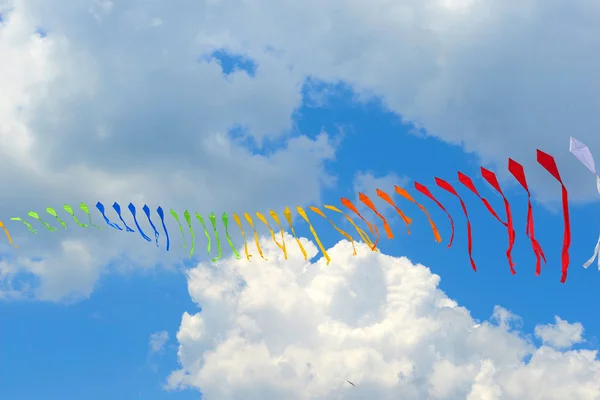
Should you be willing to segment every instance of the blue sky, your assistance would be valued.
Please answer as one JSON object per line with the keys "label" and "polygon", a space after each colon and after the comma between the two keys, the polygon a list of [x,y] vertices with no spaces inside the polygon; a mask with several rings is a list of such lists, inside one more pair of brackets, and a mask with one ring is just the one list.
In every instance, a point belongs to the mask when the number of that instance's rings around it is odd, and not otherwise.
{"label": "blue sky", "polygon": [[[356,199],[353,184],[356,172],[367,171],[379,177],[392,173],[410,178],[427,185],[455,219],[456,231],[454,245],[447,250],[450,228],[445,215],[426,199],[413,191],[414,197],[428,208],[443,237],[442,245],[434,243],[427,221],[417,208],[398,199],[397,203],[413,218],[412,233],[408,236],[398,218],[392,217],[395,240],[381,239],[381,250],[387,254],[407,257],[413,261],[426,265],[442,277],[441,289],[470,310],[474,318],[486,320],[496,304],[501,304],[524,319],[523,330],[531,333],[536,323],[553,321],[554,315],[583,323],[588,341],[583,347],[596,348],[600,325],[586,306],[594,303],[595,269],[583,270],[580,265],[589,257],[597,233],[588,218],[598,213],[593,206],[571,206],[573,234],[572,261],[567,284],[560,284],[560,253],[563,229],[562,216],[534,203],[534,213],[538,239],[547,255],[548,263],[539,277],[534,276],[535,260],[525,233],[526,198],[516,186],[506,192],[513,208],[517,238],[514,255],[518,275],[511,276],[504,253],[507,244],[505,229],[489,215],[481,202],[458,184],[454,184],[467,204],[474,235],[474,257],[478,267],[478,273],[471,271],[466,248],[466,224],[458,201],[434,186],[433,176],[454,182],[457,169],[472,177],[483,196],[488,198],[502,216],[503,204],[479,177],[477,160],[456,147],[411,134],[411,126],[403,125],[397,116],[385,110],[379,102],[355,103],[351,89],[339,86],[330,88],[331,93],[323,107],[303,107],[297,111],[297,129],[309,135],[316,135],[323,129],[331,131],[342,125],[348,133],[343,138],[335,161],[329,163],[328,170],[337,177],[337,185],[324,191],[324,204],[340,205],[340,196]],[[182,311],[194,311],[196,306],[190,301],[184,276],[176,272],[155,271],[147,273],[103,277],[90,299],[73,305],[62,305],[31,302],[3,304],[0,317],[4,322],[3,343],[10,343],[1,352],[13,362],[2,365],[3,391],[6,398],[34,399],[50,395],[54,398],[81,397],[102,399],[117,393],[124,398],[163,399],[181,399],[196,398],[195,392],[167,392],[162,389],[166,375],[177,366],[176,346],[173,341]],[[163,354],[150,354],[147,339],[152,332],[169,331],[170,337]],[[327,224],[313,217],[313,222],[327,249],[340,239]],[[179,232],[172,230],[173,249],[181,254]],[[24,384],[32,374],[43,377],[34,385]],[[235,59],[225,58],[224,69],[228,73],[228,67]],[[310,235],[306,229],[297,228],[299,234]],[[560,200],[560,187],[557,183],[556,198]],[[565,153],[569,139],[565,136]]]}
{"label": "blue sky", "polygon": [[[335,156],[323,158],[323,172],[335,178],[335,183],[318,185],[318,191],[300,200],[304,206],[326,204],[340,205],[340,196],[356,200],[359,177],[365,174],[386,182],[396,178],[398,186],[414,180],[427,185],[453,216],[456,230],[453,248],[446,248],[451,230],[445,214],[426,198],[412,190],[413,196],[430,211],[444,241],[436,245],[426,219],[415,206],[396,197],[397,203],[413,220],[410,236],[397,216],[387,210],[396,239],[390,241],[382,237],[379,247],[383,253],[423,265],[442,278],[439,288],[480,322],[488,320],[498,305],[521,317],[515,328],[537,347],[551,343],[533,332],[538,324],[552,324],[556,315],[566,321],[583,324],[585,341],[574,340],[570,350],[597,349],[600,324],[592,313],[598,272],[593,266],[586,270],[580,267],[590,256],[598,236],[598,202],[585,200],[595,182],[584,166],[573,168],[574,162],[567,165],[569,132],[552,133],[552,143],[540,142],[540,149],[558,157],[558,167],[573,182],[575,198],[570,207],[572,232],[571,262],[567,284],[560,284],[563,220],[560,211],[560,185],[543,177],[537,185],[542,202],[533,201],[536,235],[548,259],[540,277],[535,275],[535,258],[525,231],[527,199],[521,187],[500,181],[512,206],[517,239],[513,254],[518,274],[511,276],[505,254],[507,244],[506,229],[490,215],[479,199],[455,181],[458,169],[472,178],[480,193],[504,216],[503,200],[480,178],[479,167],[483,164],[494,171],[506,170],[506,154],[523,163],[529,178],[546,174],[535,162],[535,145],[540,133],[527,137],[513,129],[513,141],[503,142],[502,156],[492,157],[484,138],[479,142],[459,139],[454,133],[460,125],[470,130],[480,122],[457,124],[458,119],[448,118],[447,138],[402,122],[402,113],[394,109],[405,101],[386,94],[366,98],[364,94],[383,88],[377,83],[363,91],[345,80],[341,72],[337,83],[323,71],[323,78],[304,76],[300,103],[291,109],[291,124],[276,122],[285,119],[285,110],[273,112],[284,116],[271,125],[259,121],[281,102],[276,99],[254,104],[246,82],[268,81],[255,92],[259,96],[273,88],[260,69],[271,71],[271,59],[260,64],[248,56],[233,56],[221,48],[210,52],[220,63],[226,81],[237,83],[250,100],[240,106],[240,125],[250,127],[241,131],[237,125],[220,121],[207,130],[228,126],[230,139],[253,155],[268,158],[288,148],[293,138],[308,138],[317,142],[321,132],[327,132],[335,148]],[[170,221],[172,253],[166,262],[152,244],[136,247],[131,263],[145,266],[122,272],[122,262],[107,261],[98,269],[98,276],[76,301],[46,301],[34,298],[1,301],[0,307],[0,399],[104,399],[108,397],[128,399],[198,399],[198,390],[165,390],[169,375],[180,367],[177,335],[184,311],[192,314],[202,311],[187,290],[191,280],[184,272],[197,267],[203,256],[187,259],[177,227]],[[434,176],[451,182],[466,202],[473,230],[473,255],[479,271],[472,272],[467,254],[466,223],[458,200],[434,185]],[[273,206],[268,199],[278,195],[278,187],[270,187],[269,180],[256,186],[269,191],[263,197],[253,194],[252,204],[265,208],[294,204],[282,194]],[[325,247],[329,249],[342,238],[328,224],[311,213],[311,219]],[[36,286],[48,276],[31,267],[23,267],[10,284],[27,283]],[[168,165],[176,170],[203,169],[194,165],[195,160],[166,156],[155,165]],[[268,138],[259,145],[259,136],[243,137],[253,130],[281,130],[287,134]],[[9,225],[17,243],[31,244],[36,238],[29,238],[25,228]],[[152,334],[166,330],[169,339],[155,352],[148,343]],[[28,265],[7,246],[0,249],[6,264]],[[93,200],[94,191],[73,192],[64,200],[52,194],[54,201],[79,201],[80,195]],[[203,203],[205,208],[234,197],[226,189]],[[125,232],[98,233],[100,250]],[[407,108],[440,130],[438,116]],[[295,220],[298,235],[310,238],[310,232],[301,221]],[[32,22],[44,40],[53,36],[52,27],[42,28]],[[210,105],[222,102],[220,89],[212,88]],[[15,212],[18,198],[5,194],[11,212]],[[300,171],[289,180],[303,179],[301,161],[292,167]],[[31,191],[29,204],[47,204]],[[131,240],[115,250],[115,254],[126,254]],[[307,167],[306,179],[318,179],[320,175]],[[180,128],[195,130],[191,116]],[[28,259],[50,260],[49,251]],[[195,62],[209,64],[211,57],[200,56]],[[160,157],[160,149],[148,149],[148,154]],[[127,173],[136,173],[144,169],[136,164]],[[489,105],[506,100],[498,97],[487,100]],[[9,186],[9,176],[1,175],[0,182]],[[286,65],[272,74],[294,69]],[[184,193],[174,207],[186,203]],[[56,257],[57,266],[70,260]],[[393,187],[377,187],[392,194]],[[346,226],[340,218],[334,219],[340,227]],[[9,273],[0,268],[0,280]],[[248,116],[255,105],[257,116]],[[211,173],[222,167],[211,164]],[[101,216],[93,209],[97,223]],[[163,264],[157,268],[146,267],[153,264]],[[31,129],[42,129],[32,122]],[[234,95],[230,102],[239,105]],[[376,193],[366,192],[373,200]],[[160,203],[166,210],[172,205]],[[507,128],[514,128],[507,119]]]}

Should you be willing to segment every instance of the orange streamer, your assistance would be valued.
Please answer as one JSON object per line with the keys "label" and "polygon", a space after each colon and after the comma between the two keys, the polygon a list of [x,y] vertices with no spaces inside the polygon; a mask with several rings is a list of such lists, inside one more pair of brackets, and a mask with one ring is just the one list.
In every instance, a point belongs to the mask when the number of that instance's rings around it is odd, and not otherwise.
{"label": "orange streamer", "polygon": [[387,236],[388,239],[393,239],[394,237],[393,233],[387,221],[383,216],[383,215],[379,213],[372,202],[367,196],[362,193],[359,192],[359,200],[375,213],[380,219],[382,219]]}
{"label": "orange streamer", "polygon": [[[331,205],[323,205],[323,207],[332,211],[340,213],[346,218],[355,229],[363,241],[365,243],[370,247],[372,247],[373,243],[372,241],[366,232],[365,232],[359,227],[356,224],[352,219],[352,218],[336,207]],[[378,249],[374,249],[374,251],[378,252]]]}
{"label": "orange streamer", "polygon": [[401,209],[397,206],[389,195],[385,192],[380,190],[381,189],[376,189],[376,192],[379,197],[395,208],[396,212],[398,213],[405,223],[406,225],[408,234],[410,234],[410,231],[409,227],[412,222],[412,219],[411,219],[404,214]]}
{"label": "orange streamer", "polygon": [[341,201],[344,206],[348,208],[356,214],[362,221],[366,223],[369,228],[370,232],[377,235],[377,239],[376,240],[371,248],[373,250],[375,250],[377,244],[380,238],[380,235],[377,227],[372,224],[365,219],[360,213],[350,200],[347,199],[342,197]]}
{"label": "orange streamer", "polygon": [[7,228],[6,227],[3,223],[4,222],[0,221],[0,227],[4,230],[6,235],[8,239],[10,244],[16,248],[18,248],[19,247],[14,244],[12,239]]}
{"label": "orange streamer", "polygon": [[417,205],[424,214],[428,220],[432,229],[436,243],[440,243],[442,240],[441,236],[427,209],[422,205],[415,200],[405,189],[395,186],[396,193]]}

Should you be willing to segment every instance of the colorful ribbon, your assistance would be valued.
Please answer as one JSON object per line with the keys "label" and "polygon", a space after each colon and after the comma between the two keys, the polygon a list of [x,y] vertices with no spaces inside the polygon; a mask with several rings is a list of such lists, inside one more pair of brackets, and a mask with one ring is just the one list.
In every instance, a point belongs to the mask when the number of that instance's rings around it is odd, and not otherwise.
{"label": "colorful ribbon", "polygon": [[359,200],[375,213],[383,222],[385,231],[386,231],[387,237],[389,239],[393,239],[394,237],[392,230],[387,221],[382,214],[379,213],[376,208],[372,201],[364,194],[359,192]]}
{"label": "colorful ribbon", "polygon": [[442,240],[441,236],[427,209],[422,205],[415,200],[406,190],[400,187],[395,186],[396,193],[410,201],[418,206],[420,210],[421,210],[428,220],[432,229],[434,236],[434,240],[439,244]]}
{"label": "colorful ribbon", "polygon": [[468,248],[470,262],[474,271],[476,271],[476,266],[472,256],[472,231],[470,222],[466,206],[462,198],[451,185],[447,182],[441,179],[436,177],[435,180],[437,185],[441,188],[456,196],[459,200],[467,221]]}
{"label": "colorful ribbon", "polygon": [[568,192],[561,178],[554,158],[550,155],[538,149],[537,152],[537,162],[545,169],[561,184],[562,190],[562,200],[564,223],[564,229],[562,253],[562,270],[561,283],[565,283],[567,278],[569,263],[570,263],[569,250],[571,240],[570,219],[568,205]]}
{"label": "colorful ribbon", "polygon": [[112,206],[115,211],[117,214],[120,220],[124,225],[126,229],[127,232],[136,232],[128,226],[124,220],[121,213],[121,209],[120,205],[116,202],[114,202]]}
{"label": "colorful ribbon", "polygon": [[330,223],[336,230],[350,241],[352,245],[353,249],[353,254],[355,257],[357,253],[355,247],[353,238],[348,234],[347,233],[336,226],[333,221],[330,220],[320,209],[316,207],[310,206],[309,208],[314,212],[321,216],[330,222]]}
{"label": "colorful ribbon", "polygon": [[63,227],[65,229],[67,228],[66,224],[58,215],[55,209],[51,208],[52,207],[47,207],[46,210],[46,212],[56,218],[57,220]]}
{"label": "colorful ribbon", "polygon": [[408,234],[410,234],[410,229],[409,229],[411,222],[412,224],[412,219],[411,219],[405,215],[402,211],[395,203],[389,195],[385,192],[379,189],[376,189],[376,192],[379,197],[386,202],[392,206],[400,216],[401,218],[404,222],[406,226]]}
{"label": "colorful ribbon", "polygon": [[284,211],[284,216],[286,219],[290,227],[291,232],[297,243],[303,255],[305,260],[308,260],[307,254],[305,250],[295,232],[292,222],[291,212],[289,208],[290,207],[286,207]]}
{"label": "colorful ribbon", "polygon": [[40,217],[37,213],[33,211],[29,211],[28,215],[33,218],[41,222],[44,227],[51,232],[53,232],[57,230],[51,226]]}
{"label": "colorful ribbon", "polygon": [[283,251],[284,255],[284,259],[287,260],[287,256],[286,247],[283,234],[283,230],[281,233],[282,237],[282,244],[281,244],[276,240],[274,231],[270,226],[268,222],[264,216],[259,212],[256,212],[257,217],[266,225],[270,232],[272,239],[279,248]]}
{"label": "colorful ribbon", "polygon": [[258,251],[260,255],[264,260],[268,261],[264,256],[262,250],[260,246],[258,234],[255,228],[253,221],[251,217],[248,213],[244,213],[244,215],[246,219],[250,225],[253,230],[254,234],[254,236]]}
{"label": "colorful ribbon", "polygon": [[178,215],[177,212],[172,209],[170,209],[170,213],[174,219],[175,219],[179,226],[182,237],[184,242],[183,245],[184,248],[187,248],[186,241],[184,233],[182,224],[181,223]]}
{"label": "colorful ribbon", "polygon": [[346,218],[355,229],[363,241],[365,243],[374,251],[378,252],[378,249],[374,249],[373,243],[367,233],[363,231],[360,227],[358,227],[351,217],[346,214],[340,210],[336,207],[331,205],[323,205],[323,207],[330,210],[335,212],[340,213]]}
{"label": "colorful ribbon", "polygon": [[[570,152],[584,165],[595,175],[596,179],[596,185],[598,193],[600,194],[600,177],[597,172],[595,166],[595,162],[592,154],[588,146],[584,144],[571,136],[570,141]],[[599,255],[600,251],[600,236],[594,250],[594,252],[591,258],[583,264],[583,268],[588,268],[594,261],[598,256],[598,266],[600,271],[600,259]]]}
{"label": "colorful ribbon", "polygon": [[241,231],[244,242],[244,248],[247,260],[250,262],[251,260],[249,259],[253,256],[249,253],[248,248],[246,235],[243,228],[241,221],[239,217],[236,213],[233,213],[233,216],[236,223],[240,229]]}
{"label": "colorful ribbon", "polygon": [[[159,234],[156,228],[151,219],[150,212],[150,208],[145,204],[143,208],[143,211],[147,217],[148,221],[152,228],[154,232],[155,236],[156,246],[159,247],[159,241],[158,243],[159,235]],[[138,229],[141,233],[141,228],[140,230],[138,226]]]}
{"label": "colorful ribbon", "polygon": [[[487,172],[492,172],[482,168],[482,173],[488,182],[503,196],[505,203],[507,215],[507,222],[502,221],[487,199],[481,196],[475,186],[471,178],[459,171],[458,176],[459,181],[478,197],[483,203],[489,212],[503,225],[507,228],[509,241],[509,246],[506,253],[512,275],[516,274],[514,267],[515,263],[513,261],[511,254],[515,236],[512,224],[512,217],[510,211],[510,207],[500,188],[495,176],[496,175],[490,176]],[[491,182],[487,180],[491,178]]]}
{"label": "colorful ribbon", "polygon": [[227,240],[237,260],[241,259],[241,258],[235,247],[229,234],[228,225],[228,217],[225,211],[222,215],[222,219],[225,230]]}
{"label": "colorful ribbon", "polygon": [[209,219],[213,228],[214,234],[216,239],[218,251],[218,256],[213,258],[212,257],[212,262],[216,262],[222,258],[222,250],[220,241],[217,229],[216,221],[216,217],[214,213],[212,211],[209,216]]}
{"label": "colorful ribbon", "polygon": [[201,224],[203,228],[205,235],[207,239],[207,253],[210,258],[211,246],[211,238],[202,216],[198,213],[196,211],[196,217]]}
{"label": "colorful ribbon", "polygon": [[[138,222],[137,217],[137,212],[135,206],[131,203],[129,203],[128,208],[133,218],[137,229],[140,234],[146,241],[150,242],[153,240],[145,234],[142,230]],[[156,229],[155,232],[157,234]],[[147,208],[146,204],[145,207]],[[154,228],[153,224],[152,227]]]}
{"label": "colorful ribbon", "polygon": [[373,250],[376,248],[377,244],[380,239],[380,235],[377,227],[372,224],[363,217],[358,210],[351,201],[347,199],[342,197],[341,200],[342,204],[347,208],[354,212],[362,221],[366,223],[369,228],[370,232],[375,235],[376,233],[377,237],[371,249]]}
{"label": "colorful ribbon", "polygon": [[66,204],[63,206],[64,210],[72,216],[74,220],[80,227],[85,228],[89,226],[86,224],[81,223],[75,215],[73,210],[71,206]]}
{"label": "colorful ribbon", "polygon": [[[455,231],[453,219],[449,213],[445,208],[433,195],[426,186],[414,181],[414,185],[415,189],[427,197],[435,203],[439,208],[443,210],[448,217],[451,225],[451,235],[448,246],[449,249],[452,245],[454,237],[454,231]],[[440,240],[441,242],[441,237]]]}
{"label": "colorful ribbon", "polygon": [[29,231],[35,234],[39,233],[34,229],[33,226],[26,221],[22,219],[19,217],[12,217],[11,220],[15,221],[19,221],[26,225]]}
{"label": "colorful ribbon", "polygon": [[0,228],[2,228],[5,232],[6,235],[8,239],[10,244],[14,246],[16,248],[18,248],[18,246],[14,244],[14,243],[8,230],[2,221],[0,221]]}
{"label": "colorful ribbon", "polygon": [[184,217],[188,225],[191,237],[191,239],[190,258],[192,258],[194,252],[195,244],[195,233],[194,233],[191,221],[191,216],[188,210],[184,210]]}
{"label": "colorful ribbon", "polygon": [[526,230],[527,237],[529,237],[532,244],[532,248],[536,257],[536,275],[539,276],[541,272],[541,259],[546,263],[546,257],[539,243],[535,238],[535,234],[533,212],[531,201],[531,194],[529,190],[523,166],[509,157],[508,164],[508,169],[509,171],[526,191],[528,198],[528,208]]}
{"label": "colorful ribbon", "polygon": [[326,260],[326,265],[330,265],[329,264],[331,260],[325,249],[322,244],[318,236],[305,211],[299,206],[297,206],[297,210],[298,212],[304,220],[308,223],[309,227],[310,230]]}
{"label": "colorful ribbon", "polygon": [[104,205],[100,202],[97,202],[96,207],[101,213],[104,219],[107,224],[115,229],[122,231],[122,228],[118,225],[116,223],[112,223],[105,214],[105,209]]}
{"label": "colorful ribbon", "polygon": [[163,209],[160,206],[157,208],[157,212],[161,220],[162,225],[166,238],[166,251],[169,251],[170,247],[170,240],[166,226],[164,218],[165,217]]}

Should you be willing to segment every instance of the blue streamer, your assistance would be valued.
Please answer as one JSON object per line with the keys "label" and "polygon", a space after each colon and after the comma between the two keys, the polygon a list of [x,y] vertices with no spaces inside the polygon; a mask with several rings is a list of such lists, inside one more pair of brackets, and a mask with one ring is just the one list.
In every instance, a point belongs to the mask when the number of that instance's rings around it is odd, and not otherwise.
{"label": "blue streamer", "polygon": [[134,222],[140,234],[143,238],[149,242],[153,241],[147,236],[144,233],[139,225],[139,224],[136,217],[136,210],[135,206],[131,203],[129,203],[128,208],[133,216]]}
{"label": "blue streamer", "polygon": [[135,232],[134,230],[129,227],[128,226],[124,220],[121,213],[121,209],[120,205],[116,202],[115,201],[112,207],[117,213],[121,221],[124,225],[126,229],[127,232]]}
{"label": "blue streamer", "polygon": [[161,220],[163,229],[166,237],[166,250],[169,251],[170,245],[169,235],[168,234],[164,219],[164,212],[162,208],[162,207],[159,206],[157,209],[157,213],[158,213]]}
{"label": "blue streamer", "polygon": [[104,205],[100,202],[97,202],[96,207],[101,213],[106,223],[110,226],[118,230],[122,231],[122,228],[118,225],[114,223],[113,223],[106,217],[105,213],[105,209]]}
{"label": "blue streamer", "polygon": [[150,214],[150,210],[148,206],[146,205],[144,205],[143,210],[146,215],[148,219],[149,224],[150,224],[154,231],[156,242],[156,246],[159,247],[159,241],[158,243],[159,235],[159,234],[155,226],[151,220]]}

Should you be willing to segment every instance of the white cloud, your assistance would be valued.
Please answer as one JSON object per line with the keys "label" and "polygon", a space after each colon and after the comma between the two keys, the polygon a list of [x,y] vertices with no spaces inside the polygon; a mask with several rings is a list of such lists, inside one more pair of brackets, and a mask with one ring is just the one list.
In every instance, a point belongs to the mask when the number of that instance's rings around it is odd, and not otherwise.
{"label": "white cloud", "polygon": [[[254,79],[241,70],[225,77],[216,61],[197,61],[207,50],[198,45],[198,24],[195,17],[184,22],[187,10],[157,7],[158,3],[118,3],[102,0],[47,3],[35,1],[19,0],[2,2],[0,32],[0,85],[3,94],[0,100],[0,177],[6,214],[23,217],[30,209],[42,214],[46,206],[57,208],[69,229],[52,233],[41,231],[34,237],[21,225],[4,220],[19,248],[16,252],[2,243],[0,250],[9,250],[0,277],[4,299],[30,296],[50,301],[74,300],[90,296],[99,275],[114,269],[176,264],[181,257],[179,237],[174,237],[172,255],[149,249],[138,234],[116,233],[99,219],[93,205],[100,199],[115,221],[112,202],[120,202],[129,224],[134,227],[125,206],[131,201],[139,207],[148,202],[153,210],[158,206],[207,214],[227,210],[259,210],[269,198],[269,208],[279,209],[290,203],[303,204],[319,200],[322,185],[332,183],[324,169],[324,162],[334,157],[335,145],[326,132],[313,139],[300,135],[290,136],[292,112],[301,102],[300,87],[284,65],[262,61]],[[246,138],[284,138],[264,157],[225,133],[235,125],[244,125]],[[77,227],[59,205],[68,203],[76,207],[82,200],[88,204],[103,232]],[[146,233],[152,232],[143,215],[140,222]],[[43,39],[34,33],[40,27],[49,33]],[[17,285],[17,280],[29,276],[30,285]],[[171,233],[179,229],[168,216]],[[52,217],[46,216],[51,225],[58,226]]]}
{"label": "white cloud", "polygon": [[[531,400],[594,399],[600,397],[600,364],[595,351],[567,349],[563,352],[546,346],[536,347],[526,334],[518,329],[519,318],[498,305],[490,321],[475,321],[467,310],[445,295],[438,287],[441,278],[422,265],[415,265],[403,257],[397,258],[372,252],[362,243],[357,256],[353,257],[350,243],[343,241],[328,250],[333,262],[327,267],[322,258],[313,263],[304,261],[297,247],[289,245],[290,259],[284,262],[281,252],[269,238],[260,242],[269,261],[255,260],[250,264],[230,258],[219,264],[201,264],[188,272],[188,287],[193,301],[202,307],[202,312],[184,315],[178,332],[180,369],[169,376],[167,388],[199,388],[206,398],[233,399],[251,398],[272,399],[402,398],[407,399]],[[317,247],[307,240],[301,239],[310,257],[317,254]],[[575,327],[563,321],[562,330],[567,331]],[[577,342],[571,337],[569,344]]]}
{"label": "white cloud", "polygon": [[149,346],[151,353],[158,353],[162,351],[169,338],[169,335],[167,331],[160,331],[151,334],[149,340]]}
{"label": "white cloud", "polygon": [[[159,0],[94,1],[68,0],[4,0],[1,6],[3,21],[0,27],[0,121],[0,171],[7,212],[23,213],[46,205],[85,201],[146,201],[182,209],[195,205],[200,212],[229,209],[252,210],[318,201],[324,161],[332,159],[336,148],[327,136],[312,141],[303,136],[288,140],[293,128],[292,114],[303,101],[300,89],[305,79],[351,85],[360,100],[379,96],[386,107],[447,142],[460,144],[489,162],[497,162],[502,173],[509,155],[524,164],[532,186],[542,198],[558,198],[559,189],[550,176],[535,163],[536,146],[556,155],[573,200],[595,197],[592,178],[567,151],[567,136],[573,132],[593,149],[599,149],[600,97],[598,38],[600,34],[600,14],[594,2],[571,3],[531,0],[521,2],[416,0],[330,1],[184,1],[177,7]],[[132,248],[133,239],[108,234],[98,246],[88,237],[83,239],[93,261],[88,278],[81,280],[83,286],[65,292],[86,293],[106,261]],[[218,62],[201,57],[220,49],[246,56],[258,66],[254,78],[242,70],[225,77]],[[247,135],[260,145],[266,139],[282,139],[287,146],[266,157],[257,157],[250,149],[223,134],[235,125],[245,126]],[[69,230],[67,237],[36,239],[36,250],[21,250],[22,257],[52,259],[63,250],[63,241],[83,240]],[[148,257],[135,247],[130,255],[136,264],[154,265],[157,256]],[[39,27],[49,34],[43,39],[34,33]]]}
{"label": "white cloud", "polygon": [[542,340],[546,344],[558,348],[568,348],[575,344],[583,342],[583,327],[581,323],[577,323],[571,324],[557,316],[555,318],[555,324],[539,325],[535,327],[535,335]]}

